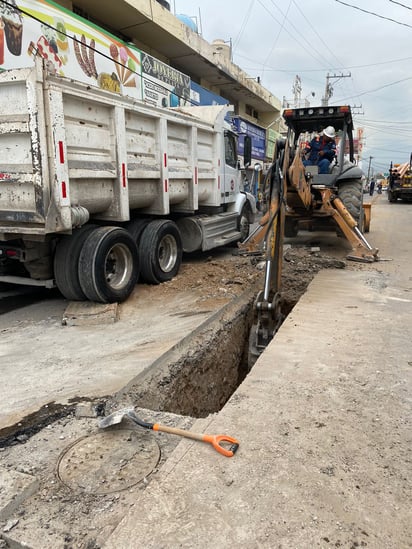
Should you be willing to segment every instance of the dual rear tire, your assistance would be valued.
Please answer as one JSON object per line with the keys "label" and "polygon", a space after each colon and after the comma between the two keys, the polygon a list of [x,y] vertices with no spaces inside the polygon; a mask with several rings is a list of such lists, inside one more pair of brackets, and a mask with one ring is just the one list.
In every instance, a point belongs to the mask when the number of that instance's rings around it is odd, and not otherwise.
{"label": "dual rear tire", "polygon": [[57,287],[66,299],[78,301],[87,300],[104,303],[121,302],[129,297],[140,276],[143,281],[154,284],[158,284],[172,279],[179,271],[182,258],[182,246],[180,233],[175,223],[168,220],[137,220],[129,223],[128,230],[120,227],[103,227],[88,225],[74,231],[72,235],[64,237],[58,242],[54,258],[54,270]]}

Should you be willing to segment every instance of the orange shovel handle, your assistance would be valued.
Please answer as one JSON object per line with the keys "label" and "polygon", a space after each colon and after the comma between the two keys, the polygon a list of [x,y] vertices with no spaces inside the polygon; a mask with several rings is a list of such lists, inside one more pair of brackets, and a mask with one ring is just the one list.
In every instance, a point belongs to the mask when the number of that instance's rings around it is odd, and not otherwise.
{"label": "orange shovel handle", "polygon": [[[150,424],[150,428],[155,431],[159,431],[173,434],[196,440],[210,443],[218,452],[227,457],[233,457],[239,447],[239,441],[232,437],[224,435],[211,435],[195,433],[177,428],[166,426],[157,423],[155,424]],[[228,449],[221,444],[231,444]]]}
{"label": "orange shovel handle", "polygon": [[[203,441],[210,443],[214,448],[218,452],[227,457],[231,457],[235,454],[239,447],[239,442],[234,438],[229,436],[223,435],[203,435]],[[223,443],[230,444],[230,446],[228,449],[221,444]]]}

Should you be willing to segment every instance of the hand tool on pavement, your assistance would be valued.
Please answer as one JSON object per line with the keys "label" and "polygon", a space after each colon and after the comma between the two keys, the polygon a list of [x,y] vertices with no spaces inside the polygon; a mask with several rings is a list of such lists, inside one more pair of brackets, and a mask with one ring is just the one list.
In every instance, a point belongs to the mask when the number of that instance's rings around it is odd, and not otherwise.
{"label": "hand tool on pavement", "polygon": [[[136,414],[133,408],[124,408],[113,413],[99,420],[98,426],[103,429],[113,425],[118,424],[126,417],[141,427],[155,431],[159,431],[182,436],[188,438],[209,443],[213,446],[216,451],[227,457],[233,457],[239,447],[239,443],[235,438],[225,435],[212,435],[195,433],[177,428],[166,426],[156,423],[151,423],[141,420]],[[229,448],[223,446],[230,444]]]}

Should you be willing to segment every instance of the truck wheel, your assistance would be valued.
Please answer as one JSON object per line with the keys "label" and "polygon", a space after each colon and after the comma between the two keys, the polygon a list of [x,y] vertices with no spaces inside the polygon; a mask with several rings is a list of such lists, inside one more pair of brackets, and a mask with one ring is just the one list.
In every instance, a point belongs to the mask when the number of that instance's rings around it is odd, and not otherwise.
{"label": "truck wheel", "polygon": [[58,242],[54,257],[54,273],[56,284],[59,290],[66,299],[76,301],[82,301],[87,299],[80,285],[78,270],[79,259],[81,250],[85,241],[90,234],[96,227],[95,225],[86,225],[73,231],[72,235],[64,236]]}
{"label": "truck wheel", "polygon": [[242,209],[237,221],[237,229],[241,234],[239,242],[244,242],[248,238],[250,230],[250,226],[251,212],[249,204],[245,204]]}
{"label": "truck wheel", "polygon": [[118,227],[98,227],[88,236],[80,253],[79,264],[79,279],[81,287],[86,297],[92,301],[105,303],[122,302],[130,295],[136,285],[139,274],[139,264],[137,247],[132,237],[125,229]]}
{"label": "truck wheel", "polygon": [[150,221],[149,219],[135,219],[128,222],[125,227],[127,231],[131,234],[136,243],[139,249],[140,239],[142,234],[144,230]]}
{"label": "truck wheel", "polygon": [[355,179],[341,182],[339,185],[339,189],[338,196],[359,226],[361,228],[363,224],[363,209],[362,205],[363,201],[363,197],[362,184],[360,180]]}
{"label": "truck wheel", "polygon": [[284,229],[286,238],[287,237],[296,237],[298,234],[298,221],[295,219],[290,217],[286,217],[285,220],[285,225]]}
{"label": "truck wheel", "polygon": [[171,280],[179,271],[182,259],[182,245],[180,232],[176,224],[169,220],[160,219],[152,221],[148,224],[141,236],[139,253],[141,265],[141,274],[142,280],[149,283],[156,284]]}

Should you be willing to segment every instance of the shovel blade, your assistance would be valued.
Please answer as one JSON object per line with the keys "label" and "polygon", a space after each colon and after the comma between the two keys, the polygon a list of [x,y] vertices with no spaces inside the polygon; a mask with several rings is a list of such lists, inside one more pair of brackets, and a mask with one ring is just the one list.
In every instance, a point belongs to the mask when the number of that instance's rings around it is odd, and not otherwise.
{"label": "shovel blade", "polygon": [[116,411],[109,415],[103,418],[99,419],[98,424],[98,428],[102,429],[121,423],[123,419],[129,415],[130,413],[134,411],[134,407],[129,407],[131,408],[126,408]]}

